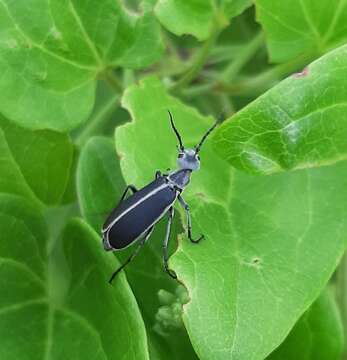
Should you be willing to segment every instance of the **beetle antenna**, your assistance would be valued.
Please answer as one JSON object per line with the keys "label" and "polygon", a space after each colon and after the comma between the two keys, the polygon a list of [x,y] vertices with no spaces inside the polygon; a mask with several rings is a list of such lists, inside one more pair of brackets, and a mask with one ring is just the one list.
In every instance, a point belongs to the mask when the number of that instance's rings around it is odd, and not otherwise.
{"label": "beetle antenna", "polygon": [[167,110],[169,114],[171,125],[178,139],[179,143],[179,147],[182,152],[184,150],[184,146],[183,145],[182,140],[179,133],[174,124],[172,115],[170,111],[168,110]]}
{"label": "beetle antenna", "polygon": [[195,153],[197,154],[200,150],[201,147],[206,139],[209,135],[214,129],[217,125],[219,121],[217,120],[209,130],[208,128],[208,130],[202,138],[198,145],[195,146]]}

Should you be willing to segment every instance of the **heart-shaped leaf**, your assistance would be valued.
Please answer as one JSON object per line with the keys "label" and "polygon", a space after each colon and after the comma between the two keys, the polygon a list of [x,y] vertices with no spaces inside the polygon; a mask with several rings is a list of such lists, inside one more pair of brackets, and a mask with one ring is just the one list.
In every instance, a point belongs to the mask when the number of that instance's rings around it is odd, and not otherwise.
{"label": "heart-shaped leaf", "polygon": [[[189,291],[190,301],[185,307],[183,318],[195,350],[201,359],[263,359],[281,343],[299,318],[319,295],[335,268],[346,247],[347,216],[346,161],[332,166],[277,175],[259,177],[249,176],[234,170],[215,156],[208,139],[201,151],[202,170],[197,174],[193,174],[190,186],[184,194],[192,210],[194,234],[203,233],[206,238],[199,245],[191,244],[184,235],[170,264]],[[123,104],[130,112],[134,121],[117,129],[116,136],[117,152],[121,155],[121,167],[126,180],[144,184],[156,168],[163,169],[174,164],[176,155],[175,146],[176,139],[170,127],[166,108],[172,112],[186,147],[195,145],[209,126],[210,121],[168,94],[158,80],[148,77],[138,86],[131,86],[124,95]]]}
{"label": "heart-shaped leaf", "polygon": [[230,119],[222,124],[215,135],[214,141],[217,152],[234,166],[240,169],[253,173],[271,173],[300,168],[308,168],[335,163],[347,158],[347,109],[345,78],[347,63],[347,46],[343,46],[324,56],[307,67],[302,73],[294,74],[261,96]]}
{"label": "heart-shaped leaf", "polygon": [[[107,68],[121,65],[130,68],[144,67],[158,59],[162,52],[162,47],[158,25],[152,14],[149,0],[144,0],[143,15],[137,16],[125,9],[120,2],[110,0],[98,1],[54,0],[48,2],[44,0],[30,0],[23,2],[3,0],[0,4],[0,62],[2,70],[0,81],[0,90],[3,95],[0,105],[0,111],[10,119],[24,126],[37,129],[48,128],[61,131],[71,130],[86,119],[93,106],[95,87],[95,78]],[[151,52],[146,48],[151,43]]]}
{"label": "heart-shaped leaf", "polygon": [[0,358],[5,359],[15,358],[28,360],[51,359],[118,359],[122,357],[126,359],[148,359],[147,343],[142,319],[134,298],[123,275],[112,288],[107,282],[108,273],[112,270],[116,259],[112,255],[104,253],[98,236],[80,220],[73,221],[64,232],[65,253],[71,273],[71,281],[65,292],[55,291],[60,283],[67,283],[69,279],[63,276],[62,267],[53,267],[56,258],[47,255],[48,230],[39,209],[23,198],[1,194],[0,199],[0,231],[1,235],[0,250],[0,279],[2,291],[0,299],[0,335],[1,339]]}

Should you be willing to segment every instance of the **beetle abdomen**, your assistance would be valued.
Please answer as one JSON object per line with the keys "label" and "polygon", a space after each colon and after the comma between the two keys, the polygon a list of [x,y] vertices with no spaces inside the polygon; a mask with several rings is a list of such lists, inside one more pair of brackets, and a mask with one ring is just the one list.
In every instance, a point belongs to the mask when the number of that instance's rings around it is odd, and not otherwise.
{"label": "beetle abdomen", "polygon": [[104,226],[104,235],[113,249],[122,249],[129,245],[135,240],[147,229],[157,222],[166,212],[176,199],[177,195],[175,190],[168,186],[163,177],[157,179],[122,202],[118,206],[107,220]]}

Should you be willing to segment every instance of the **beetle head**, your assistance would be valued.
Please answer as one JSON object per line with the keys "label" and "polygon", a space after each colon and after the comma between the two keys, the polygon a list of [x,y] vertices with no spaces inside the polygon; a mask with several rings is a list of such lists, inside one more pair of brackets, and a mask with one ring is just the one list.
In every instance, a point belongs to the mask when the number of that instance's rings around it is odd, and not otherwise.
{"label": "beetle head", "polygon": [[178,148],[179,152],[177,162],[178,166],[180,169],[199,170],[200,166],[200,161],[199,152],[204,142],[208,136],[218,124],[217,120],[212,127],[206,132],[198,144],[192,149],[185,149],[183,145],[181,137],[179,133],[174,124],[172,115],[168,109],[171,125],[174,131],[179,142]]}
{"label": "beetle head", "polygon": [[180,169],[188,169],[193,171],[198,170],[199,170],[200,166],[200,158],[198,154],[195,150],[196,149],[180,149],[177,160],[177,164]]}

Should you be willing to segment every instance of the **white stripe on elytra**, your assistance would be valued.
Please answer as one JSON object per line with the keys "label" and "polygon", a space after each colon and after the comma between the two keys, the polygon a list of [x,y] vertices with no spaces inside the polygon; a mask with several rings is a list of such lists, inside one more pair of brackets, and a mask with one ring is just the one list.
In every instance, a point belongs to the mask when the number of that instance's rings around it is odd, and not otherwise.
{"label": "white stripe on elytra", "polygon": [[109,241],[109,231],[107,232],[106,237],[109,246],[110,246],[110,250],[115,251],[117,251],[125,249],[130,246],[143,236],[149,229],[153,226],[162,218],[172,205],[175,200],[176,200],[178,194],[176,191],[176,196],[175,198],[163,211],[155,220],[155,221],[148,226],[138,237],[133,240],[128,244],[124,247],[120,248],[114,248],[110,245]]}
{"label": "white stripe on elytra", "polygon": [[154,195],[164,188],[169,187],[169,184],[165,183],[153,190],[144,196],[135,203],[126,209],[115,219],[104,229],[102,231],[103,233],[109,230],[109,228],[113,226],[117,221],[134,208],[153,195]]}

